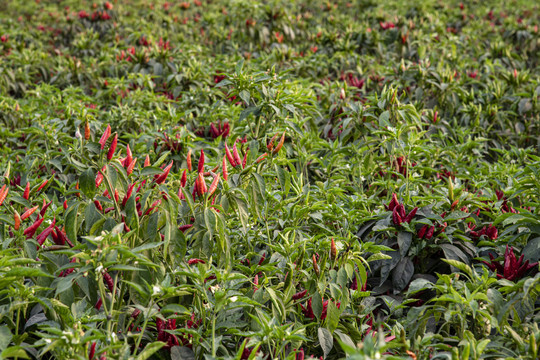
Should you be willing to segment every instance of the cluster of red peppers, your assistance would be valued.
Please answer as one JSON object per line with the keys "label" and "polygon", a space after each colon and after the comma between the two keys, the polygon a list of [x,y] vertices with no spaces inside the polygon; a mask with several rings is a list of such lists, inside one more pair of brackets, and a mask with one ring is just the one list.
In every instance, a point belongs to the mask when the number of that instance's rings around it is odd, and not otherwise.
{"label": "cluster of red peppers", "polygon": [[538,262],[533,263],[529,264],[529,260],[524,261],[523,263],[524,255],[523,253],[517,260],[513,248],[507,245],[506,250],[504,255],[504,259],[502,263],[495,261],[495,257],[491,253],[489,254],[490,262],[484,260],[483,263],[488,266],[488,268],[495,272],[497,277],[502,279],[503,278],[511,281],[522,278],[528,270],[538,266]]}

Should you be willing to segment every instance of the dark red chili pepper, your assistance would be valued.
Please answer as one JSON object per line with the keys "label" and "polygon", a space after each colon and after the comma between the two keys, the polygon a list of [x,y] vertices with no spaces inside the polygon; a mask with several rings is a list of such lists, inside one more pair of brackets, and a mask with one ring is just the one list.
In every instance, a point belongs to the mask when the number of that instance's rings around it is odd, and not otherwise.
{"label": "dark red chili pepper", "polygon": [[410,223],[411,219],[412,220],[416,213],[418,209],[418,207],[416,207],[402,220],[405,222]]}
{"label": "dark red chili pepper", "polygon": [[50,235],[54,228],[56,222],[55,218],[54,218],[52,223],[39,234],[36,238],[37,241],[39,245],[37,248],[39,248],[44,242],[49,235]]}
{"label": "dark red chili pepper", "polygon": [[118,135],[119,134],[115,133],[107,155],[107,159],[109,162],[112,158],[116,149],[118,140]]}
{"label": "dark red chili pepper", "polygon": [[42,216],[43,217],[45,213],[48,208],[52,203],[52,201],[51,201],[48,203],[43,205],[42,209],[40,211],[40,216]]}
{"label": "dark red chili pepper", "polygon": [[157,184],[161,184],[166,181],[167,176],[168,176],[173,164],[173,161],[171,161],[171,163],[166,167],[165,168],[162,174],[158,175],[155,176],[154,181]]}
{"label": "dark red chili pepper", "polygon": [[242,168],[244,169],[246,165],[247,161],[247,157],[248,155],[249,149],[248,149],[245,154],[242,162]]}
{"label": "dark red chili pepper", "polygon": [[204,151],[205,150],[201,149],[201,153],[198,164],[198,171],[199,173],[203,172],[204,168],[204,164],[205,160]]}
{"label": "dark red chili pepper", "polygon": [[30,182],[28,181],[25,188],[23,195],[23,198],[27,200],[29,199],[30,187]]}
{"label": "dark red chili pepper", "polygon": [[122,207],[126,207],[125,206],[128,200],[131,196],[133,191],[133,189],[136,184],[137,183],[133,183],[133,184],[129,186],[127,191],[123,199],[122,203]]}
{"label": "dark red chili pepper", "polygon": [[43,221],[44,219],[38,217],[33,224],[26,229],[24,230],[23,234],[26,235],[27,239],[32,237]]}
{"label": "dark red chili pepper", "polygon": [[303,291],[298,292],[293,295],[292,298],[294,300],[298,300],[302,298],[307,294],[307,290],[303,290]]}
{"label": "dark red chili pepper", "polygon": [[107,271],[103,271],[102,273],[104,281],[108,287],[111,293],[115,292],[114,291],[114,282],[112,278],[108,272]]}
{"label": "dark red chili pepper", "polygon": [[426,235],[426,239],[431,239],[434,233],[435,227],[433,226],[431,226],[427,232]]}
{"label": "dark red chili pepper", "polygon": [[103,150],[107,141],[110,136],[111,132],[111,128],[110,125],[107,125],[107,127],[105,131],[99,141],[99,142],[101,145],[101,150]]}
{"label": "dark red chili pepper", "polygon": [[188,265],[191,265],[200,263],[205,264],[206,262],[204,260],[195,258],[196,259],[192,259],[188,260]]}
{"label": "dark red chili pepper", "polygon": [[419,231],[417,235],[419,237],[417,238],[423,239],[423,237],[424,237],[426,233],[429,228],[429,226],[428,225],[424,225]]}
{"label": "dark red chili pepper", "polygon": [[187,225],[183,225],[179,227],[179,230],[183,232],[184,232],[190,228],[193,227],[193,224],[185,224]]}

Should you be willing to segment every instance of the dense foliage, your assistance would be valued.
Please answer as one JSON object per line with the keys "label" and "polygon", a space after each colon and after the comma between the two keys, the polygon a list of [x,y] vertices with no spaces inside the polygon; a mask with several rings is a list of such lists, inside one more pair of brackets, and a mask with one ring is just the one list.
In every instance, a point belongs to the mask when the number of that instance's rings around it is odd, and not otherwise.
{"label": "dense foliage", "polygon": [[538,358],[540,338],[539,266],[540,252],[540,6],[532,0],[478,1],[270,0],[117,1],[40,0],[0,2],[0,186],[0,358],[61,359],[255,359],[354,358],[423,359]]}

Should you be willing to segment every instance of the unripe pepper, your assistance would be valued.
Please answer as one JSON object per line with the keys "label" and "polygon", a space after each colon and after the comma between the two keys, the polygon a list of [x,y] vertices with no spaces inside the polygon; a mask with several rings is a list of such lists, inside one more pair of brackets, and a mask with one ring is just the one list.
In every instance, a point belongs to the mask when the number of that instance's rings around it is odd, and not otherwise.
{"label": "unripe pepper", "polygon": [[7,196],[8,192],[9,192],[9,187],[5,187],[7,186],[5,184],[0,191],[0,206],[1,206]]}

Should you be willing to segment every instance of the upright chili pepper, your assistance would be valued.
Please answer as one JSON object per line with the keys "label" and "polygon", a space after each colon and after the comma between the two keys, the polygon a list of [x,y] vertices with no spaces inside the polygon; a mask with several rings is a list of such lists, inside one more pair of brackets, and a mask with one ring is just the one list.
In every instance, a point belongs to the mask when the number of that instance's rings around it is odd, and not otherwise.
{"label": "upright chili pepper", "polygon": [[171,163],[169,165],[165,167],[163,173],[155,176],[154,181],[156,184],[160,184],[164,183],[172,167],[173,163],[173,161],[171,161]]}
{"label": "upright chili pepper", "polygon": [[5,187],[7,186],[5,185],[1,188],[0,193],[0,206],[1,206],[7,196],[7,195],[9,191],[9,187]]}
{"label": "upright chili pepper", "polygon": [[91,131],[90,126],[88,121],[86,121],[85,124],[85,129],[84,136],[85,140],[89,140],[91,135]]}
{"label": "upright chili pepper", "polygon": [[198,164],[198,171],[199,173],[204,172],[204,164],[205,160],[204,151],[205,150],[201,149],[201,153]]}
{"label": "upright chili pepper", "polygon": [[321,275],[320,274],[320,270],[318,266],[315,254],[314,253],[312,258],[313,264],[313,268],[317,276]]}
{"label": "upright chili pepper", "polygon": [[220,174],[218,173],[214,178],[210,186],[208,192],[210,197],[213,193],[214,193],[217,188],[220,178]]}
{"label": "upright chili pepper", "polygon": [[133,191],[133,189],[136,184],[137,183],[132,183],[128,188],[122,202],[122,207],[126,207],[125,206],[128,200],[131,196]]}
{"label": "upright chili pepper", "polygon": [[119,134],[115,133],[110,147],[107,155],[107,159],[109,162],[112,158],[116,149],[118,141],[118,135]]}
{"label": "upright chili pepper", "polygon": [[103,150],[107,141],[111,134],[111,129],[110,125],[107,125],[107,127],[105,131],[99,141],[99,142],[101,145],[101,150]]}
{"label": "upright chili pepper", "polygon": [[332,260],[335,260],[337,257],[337,248],[333,237],[331,240],[331,247],[330,256]]}
{"label": "upright chili pepper", "polygon": [[226,160],[226,156],[224,156],[222,160],[223,173],[223,177],[226,182],[228,179],[228,172]]}
{"label": "upright chili pepper", "polygon": [[276,133],[271,139],[269,143],[267,145],[267,149],[268,151],[272,151],[274,147],[274,142],[276,138],[278,135],[278,133]]}
{"label": "upright chili pepper", "polygon": [[285,133],[284,131],[279,142],[276,147],[272,152],[273,155],[277,154],[279,152],[283,145],[285,140]]}
{"label": "upright chili pepper", "polygon": [[42,190],[48,183],[49,179],[46,179],[38,188],[36,192],[38,192]]}
{"label": "upright chili pepper", "polygon": [[190,149],[189,148],[186,160],[187,162],[188,171],[192,172],[192,167],[191,154],[192,150]]}
{"label": "upright chili pepper", "polygon": [[144,164],[143,167],[146,167],[151,165],[150,163],[150,159],[148,153],[145,158]]}
{"label": "upright chili pepper", "polygon": [[126,147],[126,157],[123,162],[123,167],[127,168],[131,163],[133,159],[131,150],[129,144]]}
{"label": "upright chili pepper", "polygon": [[242,162],[242,168],[244,169],[246,165],[248,153],[249,151],[249,149],[247,149]]}
{"label": "upright chili pepper", "polygon": [[43,217],[45,213],[48,208],[52,203],[52,201],[49,201],[51,202],[45,204],[45,200],[44,199],[44,204],[41,210],[40,211],[40,216],[42,216]]}
{"label": "upright chili pepper", "polygon": [[200,196],[207,192],[207,187],[205,182],[204,177],[202,173],[199,173],[198,178],[198,183],[197,187],[199,195]]}
{"label": "upright chili pepper", "polygon": [[21,221],[21,218],[18,212],[16,210],[14,213],[14,228],[17,232],[19,230]]}
{"label": "upright chili pepper", "polygon": [[30,187],[30,183],[28,180],[23,194],[23,198],[27,200],[29,199]]}
{"label": "upright chili pepper", "polygon": [[185,187],[185,186],[187,182],[187,172],[185,169],[184,171],[181,178],[181,187]]}
{"label": "upright chili pepper", "polygon": [[133,171],[135,165],[137,161],[137,158],[134,158],[130,163],[127,168],[126,171],[127,175],[130,175]]}

